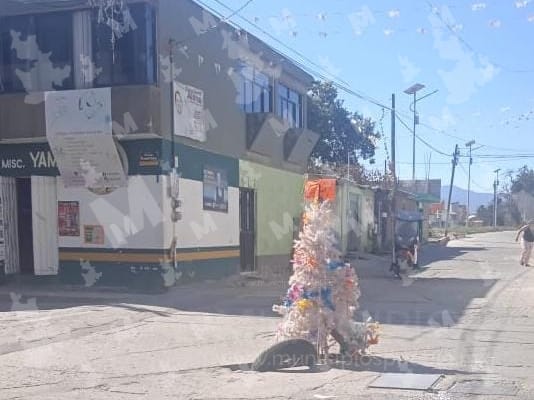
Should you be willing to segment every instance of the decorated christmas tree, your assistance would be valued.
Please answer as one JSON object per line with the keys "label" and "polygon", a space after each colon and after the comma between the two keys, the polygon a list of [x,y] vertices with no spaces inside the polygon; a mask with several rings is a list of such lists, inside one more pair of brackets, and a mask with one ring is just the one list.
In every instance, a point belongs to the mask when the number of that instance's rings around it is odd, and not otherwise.
{"label": "decorated christmas tree", "polygon": [[323,179],[307,182],[305,189],[305,198],[307,202],[303,219],[302,229],[294,245],[293,266],[293,273],[289,281],[289,288],[282,304],[273,306],[273,310],[284,316],[277,332],[277,340],[296,339],[305,339],[316,345],[320,354],[327,355],[334,338],[341,346],[343,350],[353,355],[363,353],[370,344],[376,343],[378,325],[370,322],[356,323],[352,318],[357,309],[360,293],[357,275],[351,265],[342,261],[337,239],[333,227],[335,191],[336,180]]}

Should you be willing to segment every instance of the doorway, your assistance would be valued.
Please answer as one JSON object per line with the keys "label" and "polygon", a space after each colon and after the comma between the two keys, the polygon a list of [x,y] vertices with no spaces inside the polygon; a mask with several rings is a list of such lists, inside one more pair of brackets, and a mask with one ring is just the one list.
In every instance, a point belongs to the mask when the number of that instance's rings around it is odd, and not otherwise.
{"label": "doorway", "polygon": [[255,230],[255,193],[254,189],[244,188],[240,188],[240,256],[241,272],[250,272],[255,270]]}
{"label": "doorway", "polygon": [[23,274],[34,274],[34,262],[33,241],[32,206],[31,179],[29,178],[16,178],[17,204],[17,218],[19,251],[20,273]]}

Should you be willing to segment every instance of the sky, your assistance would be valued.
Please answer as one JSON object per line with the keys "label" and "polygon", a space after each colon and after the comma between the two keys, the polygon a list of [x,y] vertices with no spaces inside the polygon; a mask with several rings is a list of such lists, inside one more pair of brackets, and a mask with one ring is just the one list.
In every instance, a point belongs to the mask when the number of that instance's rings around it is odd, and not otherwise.
{"label": "sky", "polygon": [[[365,100],[343,91],[339,93],[348,108],[376,121],[383,138],[377,144],[376,165],[383,169],[384,161],[390,157],[391,113],[368,99],[389,107],[394,92],[399,119],[396,123],[396,145],[397,173],[400,179],[412,179],[412,133],[403,124],[413,129],[413,112],[409,110],[413,97],[402,92],[416,82],[426,87],[417,93],[419,97],[438,91],[417,102],[420,124],[416,126],[416,134],[428,144],[416,139],[416,178],[442,178],[442,185],[450,184],[452,155],[455,144],[459,145],[461,155],[454,184],[467,189],[468,163],[466,143],[474,139],[471,190],[492,193],[496,169],[516,169],[524,165],[534,166],[534,0],[453,1],[440,2],[432,0],[397,1],[379,0],[364,2],[352,0],[311,0],[290,2],[286,0],[201,0],[207,5],[290,57],[310,67],[317,78],[321,75],[340,83],[363,96]],[[242,8],[235,16],[232,11]]]}

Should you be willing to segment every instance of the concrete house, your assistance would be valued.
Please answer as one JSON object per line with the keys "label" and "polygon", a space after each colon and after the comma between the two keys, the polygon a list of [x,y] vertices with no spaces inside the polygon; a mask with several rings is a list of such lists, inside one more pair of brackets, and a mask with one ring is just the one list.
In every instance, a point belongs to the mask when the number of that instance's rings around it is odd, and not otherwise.
{"label": "concrete house", "polygon": [[300,215],[303,177],[308,158],[320,135],[307,129],[306,94],[314,78],[251,34],[218,19],[191,0],[130,0],[111,6],[106,1],[68,0],[0,0],[0,258],[2,274],[58,275],[63,282],[91,285],[171,285],[192,280],[216,279],[243,271],[267,271],[289,265],[295,219]]}

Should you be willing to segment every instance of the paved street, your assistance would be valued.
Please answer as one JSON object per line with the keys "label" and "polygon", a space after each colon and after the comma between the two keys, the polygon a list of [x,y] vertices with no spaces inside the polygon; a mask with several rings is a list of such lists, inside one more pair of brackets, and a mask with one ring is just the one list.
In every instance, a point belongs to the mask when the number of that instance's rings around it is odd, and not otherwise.
{"label": "paved street", "polygon": [[[387,272],[389,265],[386,259],[372,256],[355,261],[361,282],[362,295],[359,319],[369,314],[382,323],[382,342],[372,348],[372,357],[359,365],[336,364],[313,373],[302,370],[288,372],[260,373],[246,371],[246,365],[271,344],[278,319],[271,311],[271,306],[285,291],[285,283],[250,282],[244,286],[229,282],[179,287],[160,295],[144,295],[119,292],[58,290],[54,288],[6,285],[0,287],[0,399],[377,399],[534,399],[534,323],[531,319],[534,307],[534,268],[521,267],[518,262],[519,246],[513,242],[513,232],[476,235],[449,243],[447,247],[428,245],[421,256],[426,270],[402,281],[392,279]],[[383,373],[422,374],[439,374],[443,376],[431,391],[368,388],[369,384]]]}

